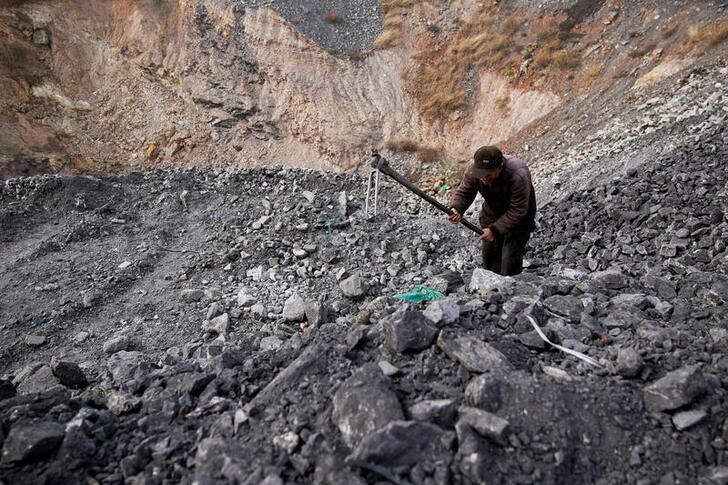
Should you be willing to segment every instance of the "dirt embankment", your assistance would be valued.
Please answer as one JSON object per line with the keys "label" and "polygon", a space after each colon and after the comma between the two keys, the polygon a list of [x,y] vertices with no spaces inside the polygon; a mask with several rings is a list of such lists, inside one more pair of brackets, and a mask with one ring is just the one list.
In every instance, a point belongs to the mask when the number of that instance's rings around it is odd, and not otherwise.
{"label": "dirt embankment", "polygon": [[274,2],[228,2],[221,0],[162,2],[127,0],[120,2],[55,2],[39,1],[6,3],[0,12],[2,106],[0,168],[4,177],[40,172],[108,172],[171,165],[254,166],[283,165],[346,170],[361,163],[368,148],[403,138],[433,149],[434,159],[453,160],[466,157],[480,144],[502,142],[530,127],[541,127],[553,113],[622,96],[640,76],[646,84],[701,62],[703,54],[714,60],[722,50],[723,8],[702,2],[545,2],[502,2],[498,4],[405,1],[358,4],[312,2],[293,9]]}

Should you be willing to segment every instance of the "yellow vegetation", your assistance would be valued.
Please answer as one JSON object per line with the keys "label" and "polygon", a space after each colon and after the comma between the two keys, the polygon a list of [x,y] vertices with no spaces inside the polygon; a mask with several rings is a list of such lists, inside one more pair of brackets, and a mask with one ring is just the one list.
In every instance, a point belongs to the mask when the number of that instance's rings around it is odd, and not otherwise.
{"label": "yellow vegetation", "polygon": [[714,47],[728,40],[728,20],[721,20],[708,25],[701,24],[691,26],[689,30],[689,36],[690,40],[710,47]]}
{"label": "yellow vegetation", "polygon": [[385,143],[385,147],[390,150],[396,152],[415,152],[419,150],[419,147],[417,143],[411,140],[405,139],[399,140],[391,140]]}
{"label": "yellow vegetation", "polygon": [[441,155],[440,150],[433,148],[429,147],[425,147],[417,151],[416,156],[417,159],[424,163],[431,163],[440,159]]}
{"label": "yellow vegetation", "polygon": [[376,49],[385,49],[391,47],[398,46],[402,38],[402,32],[398,30],[386,30],[376,38],[372,45]]}

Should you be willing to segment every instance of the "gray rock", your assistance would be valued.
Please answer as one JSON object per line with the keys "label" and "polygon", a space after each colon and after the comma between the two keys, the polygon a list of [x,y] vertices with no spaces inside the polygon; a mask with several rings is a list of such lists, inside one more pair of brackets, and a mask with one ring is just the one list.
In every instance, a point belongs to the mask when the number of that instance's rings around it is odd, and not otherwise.
{"label": "gray rock", "polygon": [[54,375],[49,365],[43,365],[17,385],[17,392],[20,394],[25,394],[42,392],[60,384],[60,381]]}
{"label": "gray rock", "polygon": [[382,371],[385,376],[390,377],[395,375],[399,373],[400,369],[396,367],[389,362],[384,360],[377,363],[377,364]]}
{"label": "gray rock", "polygon": [[214,333],[225,336],[228,334],[230,326],[230,318],[227,313],[223,313],[223,314],[210,320],[204,320],[202,324],[202,331]]}
{"label": "gray rock", "polygon": [[84,343],[90,336],[89,332],[83,331],[79,331],[73,338],[74,343],[79,344]]}
{"label": "gray rock", "polygon": [[617,270],[606,270],[592,273],[590,280],[598,286],[606,289],[619,290],[628,286],[628,276]]}
{"label": "gray rock", "polygon": [[431,345],[437,333],[437,328],[421,313],[415,310],[409,304],[394,313],[382,319],[382,329],[388,346],[395,352],[401,352],[412,349],[417,350],[425,348]]}
{"label": "gray rock", "polygon": [[502,394],[504,385],[500,379],[490,374],[482,374],[472,379],[468,384],[465,390],[465,398],[467,403],[474,407],[480,408],[492,412],[496,412],[500,407],[502,403]]}
{"label": "gray rock", "polygon": [[341,290],[344,295],[350,298],[357,299],[363,297],[366,291],[366,289],[361,279],[361,277],[357,272],[349,277],[340,282],[339,285]]}
{"label": "gray rock", "polygon": [[0,401],[16,396],[16,391],[15,387],[11,381],[4,379],[0,379]]}
{"label": "gray rock", "polygon": [[318,371],[323,365],[322,355],[326,352],[321,346],[313,344],[308,347],[290,364],[284,369],[256,395],[254,399],[244,406],[244,411],[249,414],[252,410],[261,408],[266,406],[271,402],[280,398],[281,392],[298,385],[306,376],[311,375]]}
{"label": "gray rock", "polygon": [[201,372],[182,372],[184,373],[177,374],[168,378],[166,389],[172,392],[182,393],[186,393],[192,396],[198,396],[204,389],[215,377],[215,373]]}
{"label": "gray rock", "polygon": [[707,471],[703,476],[700,482],[701,485],[728,485],[728,466],[712,466],[714,467],[709,467]]}
{"label": "gray rock", "polygon": [[81,388],[89,384],[86,376],[79,366],[79,365],[73,362],[56,360],[52,358],[51,365],[52,373],[58,378],[63,385],[72,388]]}
{"label": "gray rock", "polygon": [[307,322],[311,325],[320,325],[324,323],[327,317],[328,310],[324,304],[316,302],[307,302],[305,306],[305,314]]}
{"label": "gray rock", "polygon": [[300,438],[293,430],[288,432],[277,436],[273,438],[274,445],[286,451],[287,453],[292,454],[300,444]]}
{"label": "gray rock", "polygon": [[283,311],[283,317],[286,321],[293,322],[302,322],[305,318],[306,303],[301,296],[296,293],[294,293],[285,301]]}
{"label": "gray rock", "polygon": [[116,353],[120,351],[125,351],[131,349],[131,340],[129,337],[122,335],[113,337],[106,341],[103,345],[103,350],[107,355],[111,355]]}
{"label": "gray rock", "polygon": [[268,336],[261,339],[260,344],[260,350],[265,351],[277,350],[282,346],[284,342],[280,338],[276,336]]}
{"label": "gray rock", "polygon": [[245,287],[240,289],[237,295],[237,302],[240,307],[248,307],[254,305],[256,302],[256,298],[250,294],[250,289]]}
{"label": "gray rock", "polygon": [[225,307],[221,303],[217,302],[213,302],[208,308],[206,316],[206,320],[210,320],[224,313]]}
{"label": "gray rock", "polygon": [[399,400],[396,395],[391,389],[389,379],[385,377],[376,364],[366,364],[355,372],[351,377],[344,382],[334,396],[333,402],[334,406],[332,417],[342,436],[343,441],[352,449],[357,447],[364,438],[392,421],[404,420],[404,416]]}
{"label": "gray rock", "polygon": [[644,310],[649,307],[649,301],[645,295],[636,293],[626,293],[617,295],[610,299],[610,303],[613,307],[626,309],[634,311],[637,310]]}
{"label": "gray rock", "polygon": [[227,440],[216,437],[202,439],[197,446],[197,450],[194,461],[195,471],[200,474],[205,474],[211,477],[215,476],[219,476],[224,467],[230,467],[231,463],[235,463],[240,462],[245,455],[245,451],[242,445],[238,442],[234,440]]}
{"label": "gray rock", "polygon": [[251,314],[260,318],[264,317],[267,315],[267,311],[264,305],[263,305],[259,303],[255,303],[251,308]]}
{"label": "gray rock", "polygon": [[501,445],[507,444],[507,438],[510,431],[510,423],[506,420],[488,412],[474,408],[463,406],[459,408],[459,422],[464,422],[481,435]]}
{"label": "gray rock", "polygon": [[16,386],[18,385],[33,374],[39,369],[45,365],[43,362],[34,361],[26,365],[19,371],[15,375],[12,382]]}
{"label": "gray rock", "polygon": [[490,292],[496,290],[503,293],[508,293],[515,285],[515,280],[509,276],[503,276],[493,272],[480,268],[476,268],[473,273],[469,286],[471,291]]}
{"label": "gray rock", "polygon": [[390,467],[411,466],[421,463],[434,463],[444,454],[450,452],[450,448],[454,439],[454,433],[444,431],[439,427],[429,423],[414,421],[395,421],[370,434],[363,439],[349,458],[368,462]]}
{"label": "gray rock", "polygon": [[474,337],[456,337],[442,331],[437,341],[438,347],[450,358],[458,362],[467,369],[473,372],[483,373],[492,370],[511,370],[512,366],[506,357],[499,351],[487,343],[480,340]]}
{"label": "gray rock", "polygon": [[116,391],[112,391],[107,395],[106,404],[107,408],[114,414],[118,416],[137,411],[141,405],[141,398],[135,397],[123,392]]}
{"label": "gray rock", "polygon": [[677,295],[676,285],[672,282],[664,278],[652,275],[645,275],[642,279],[643,285],[647,288],[655,290],[660,297],[664,299],[674,299]]}
{"label": "gray rock", "polygon": [[43,345],[47,342],[47,338],[45,336],[31,335],[26,335],[24,339],[27,346],[34,347],[39,347]]}
{"label": "gray rock", "polygon": [[677,430],[681,431],[689,428],[701,422],[708,417],[708,413],[704,410],[701,409],[697,410],[690,410],[676,413],[672,418],[673,424]]}
{"label": "gray rock", "polygon": [[453,426],[457,412],[457,406],[454,400],[448,399],[443,399],[439,400],[428,400],[417,402],[409,409],[409,413],[412,419],[419,421],[424,421],[431,422],[445,428],[450,428]]}
{"label": "gray rock", "polygon": [[337,201],[337,212],[340,217],[346,217],[348,214],[348,201],[347,194],[344,190],[338,194]]}
{"label": "gray rock", "polygon": [[120,385],[131,378],[135,369],[142,362],[142,354],[137,351],[119,351],[109,358],[106,365],[107,369],[115,383]]}
{"label": "gray rock", "polygon": [[620,375],[624,377],[631,378],[637,376],[644,366],[644,362],[641,356],[636,350],[629,348],[623,348],[618,351],[615,371]]}
{"label": "gray rock", "polygon": [[423,314],[438,327],[442,327],[453,323],[457,321],[460,315],[460,309],[457,303],[452,298],[445,298],[436,300],[428,304]]}
{"label": "gray rock", "polygon": [[181,298],[184,302],[189,303],[197,302],[201,300],[205,297],[205,292],[201,289],[186,289],[181,291]]}
{"label": "gray rock", "polygon": [[361,326],[354,326],[348,331],[346,336],[345,341],[347,345],[347,349],[350,351],[357,347],[364,339],[366,334],[366,330]]}
{"label": "gray rock", "polygon": [[703,375],[699,367],[695,365],[689,365],[671,372],[652,384],[646,387],[643,392],[643,398],[646,409],[650,412],[659,412],[676,409],[690,403],[698,396],[707,391],[707,384]]}
{"label": "gray rock", "polygon": [[554,295],[547,298],[543,301],[543,306],[548,310],[557,315],[564,317],[572,323],[578,323],[580,320],[580,316],[584,309],[582,301],[576,296]]}
{"label": "gray rock", "polygon": [[1,462],[5,464],[15,464],[44,458],[55,450],[62,443],[65,433],[65,427],[61,424],[54,422],[41,422],[39,423],[31,423],[15,424],[11,429],[4,443]]}

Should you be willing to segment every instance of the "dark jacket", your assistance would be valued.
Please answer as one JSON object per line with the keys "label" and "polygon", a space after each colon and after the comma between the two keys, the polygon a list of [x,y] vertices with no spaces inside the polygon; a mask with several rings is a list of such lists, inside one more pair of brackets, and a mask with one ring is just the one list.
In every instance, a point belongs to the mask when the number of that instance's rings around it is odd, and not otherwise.
{"label": "dark jacket", "polygon": [[524,162],[512,156],[505,155],[503,169],[497,179],[489,185],[481,183],[479,179],[471,177],[465,174],[459,187],[454,195],[450,206],[456,209],[460,214],[464,214],[479,192],[484,199],[480,214],[480,225],[484,228],[489,228],[497,235],[502,235],[511,231],[515,228],[532,231],[535,227],[536,200],[529,169]]}

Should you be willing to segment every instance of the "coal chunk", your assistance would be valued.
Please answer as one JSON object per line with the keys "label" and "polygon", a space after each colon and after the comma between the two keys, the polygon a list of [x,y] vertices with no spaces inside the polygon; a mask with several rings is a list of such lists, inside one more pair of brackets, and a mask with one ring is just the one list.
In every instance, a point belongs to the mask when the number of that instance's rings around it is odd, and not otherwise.
{"label": "coal chunk", "polygon": [[4,442],[2,457],[0,461],[4,464],[12,464],[41,459],[45,457],[56,449],[62,443],[65,433],[65,427],[59,423],[53,422],[41,422],[37,423],[26,423],[14,425]]}
{"label": "coal chunk", "polygon": [[366,436],[357,447],[350,458],[371,462],[389,467],[412,466],[419,463],[436,461],[443,454],[449,451],[454,438],[454,433],[445,431],[433,424],[416,421],[396,421],[388,424],[379,430]]}
{"label": "coal chunk", "polygon": [[393,421],[403,420],[404,416],[402,408],[397,396],[391,388],[389,379],[385,377],[379,367],[375,364],[366,364],[355,372],[351,377],[344,382],[334,397],[333,419],[341,433],[343,441],[352,448],[356,448],[364,437]]}
{"label": "coal chunk", "polygon": [[411,306],[407,306],[397,311],[391,315],[383,319],[382,326],[386,342],[391,349],[396,352],[401,352],[412,349],[416,350],[425,348],[431,345],[437,333],[437,327],[432,324],[421,312],[414,310]]}
{"label": "coal chunk", "polygon": [[695,365],[689,365],[676,370],[669,373],[662,378],[645,388],[643,392],[643,398],[646,409],[650,412],[659,412],[676,409],[690,403],[698,396],[707,391],[707,384],[703,375],[699,367]]}
{"label": "coal chunk", "polygon": [[53,373],[63,385],[72,388],[82,388],[89,384],[85,374],[76,363],[67,361],[59,361],[53,360],[51,363],[51,368]]}

